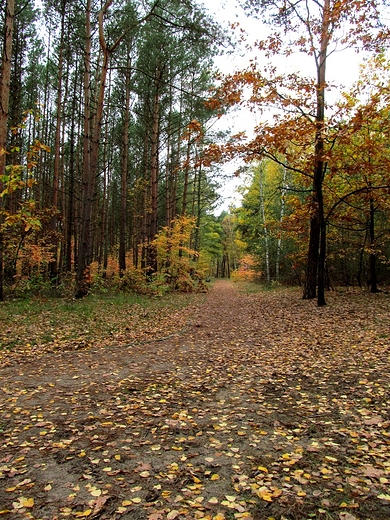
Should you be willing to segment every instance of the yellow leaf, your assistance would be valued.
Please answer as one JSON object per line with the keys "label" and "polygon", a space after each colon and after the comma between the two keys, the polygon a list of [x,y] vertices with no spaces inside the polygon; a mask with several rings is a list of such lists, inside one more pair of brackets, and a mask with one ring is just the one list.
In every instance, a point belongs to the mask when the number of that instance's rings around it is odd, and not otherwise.
{"label": "yellow leaf", "polygon": [[132,500],[124,500],[121,505],[124,507],[132,505]]}
{"label": "yellow leaf", "polygon": [[261,491],[259,490],[256,492],[259,497],[260,498],[265,501],[270,502],[272,502],[272,496],[270,492],[268,491]]}
{"label": "yellow leaf", "polygon": [[260,466],[259,465],[257,469],[260,471],[265,472],[263,473],[268,473],[268,469],[264,467]]}
{"label": "yellow leaf", "polygon": [[91,515],[92,511],[93,510],[89,509],[83,512],[76,512],[75,515],[76,518],[80,518],[87,517]]}
{"label": "yellow leaf", "polygon": [[138,497],[134,497],[133,499],[132,497],[132,502],[136,504],[140,503],[142,502],[142,498]]}
{"label": "yellow leaf", "polygon": [[180,515],[179,511],[175,510],[173,510],[169,512],[166,518],[168,519],[166,520],[173,520],[179,516]]}
{"label": "yellow leaf", "polygon": [[217,474],[213,474],[211,477],[212,482],[213,481],[221,479],[219,478],[221,477]]}
{"label": "yellow leaf", "polygon": [[220,501],[217,500],[219,499],[215,497],[211,497],[208,501],[208,503],[212,504],[216,504]]}
{"label": "yellow leaf", "polygon": [[381,494],[377,496],[378,498],[383,500],[390,501],[390,495],[386,494]]}
{"label": "yellow leaf", "polygon": [[19,501],[22,505],[24,507],[28,508],[32,508],[34,505],[34,500],[33,498],[29,498],[21,497],[20,496]]}
{"label": "yellow leaf", "polygon": [[90,493],[92,496],[97,497],[101,496],[102,492],[102,490],[100,489],[94,488],[96,489],[93,489]]}
{"label": "yellow leaf", "polygon": [[117,454],[114,456],[115,459],[119,461],[120,459],[121,461],[121,455]]}
{"label": "yellow leaf", "polygon": [[219,513],[213,517],[212,520],[225,520],[225,515],[223,513]]}

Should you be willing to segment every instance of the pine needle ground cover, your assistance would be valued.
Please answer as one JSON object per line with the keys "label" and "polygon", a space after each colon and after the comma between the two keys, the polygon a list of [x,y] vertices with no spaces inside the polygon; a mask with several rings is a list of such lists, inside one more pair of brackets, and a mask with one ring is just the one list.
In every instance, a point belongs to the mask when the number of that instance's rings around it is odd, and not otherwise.
{"label": "pine needle ground cover", "polygon": [[[188,305],[157,311],[124,304],[122,316],[119,305],[105,306],[94,322],[101,333],[74,344],[64,336],[68,321],[48,324],[47,310],[36,320],[35,343],[27,346],[28,333],[2,314],[2,336],[9,339],[2,351],[1,386],[0,515],[8,519],[40,519],[85,518],[141,520],[204,519],[210,520],[253,519],[305,519],[384,520],[390,518],[389,343],[390,330],[389,295],[350,291],[330,293],[327,307],[318,308],[314,302],[302,301],[298,290],[278,290],[247,294],[229,282],[219,281],[206,297],[197,295]],[[51,338],[41,342],[39,327],[51,333]],[[83,321],[91,331],[94,312],[90,323],[85,315]]]}

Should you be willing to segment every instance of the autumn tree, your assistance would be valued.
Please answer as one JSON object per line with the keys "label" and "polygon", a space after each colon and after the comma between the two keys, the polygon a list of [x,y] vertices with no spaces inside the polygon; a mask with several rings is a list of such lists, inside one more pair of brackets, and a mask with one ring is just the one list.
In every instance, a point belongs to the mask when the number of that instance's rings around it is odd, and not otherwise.
{"label": "autumn tree", "polygon": [[[303,298],[313,298],[317,295],[318,306],[325,305],[324,281],[326,250],[326,225],[324,215],[324,198],[323,187],[328,171],[328,161],[332,146],[332,113],[327,111],[326,94],[329,89],[326,73],[330,56],[340,47],[362,47],[367,49],[382,45],[387,37],[387,31],[382,30],[380,22],[380,2],[353,2],[326,0],[321,2],[300,0],[296,2],[248,0],[245,4],[251,16],[261,16],[271,27],[270,36],[257,43],[258,51],[270,59],[272,63],[260,72],[253,63],[248,70],[226,78],[214,101],[215,106],[236,104],[244,101],[242,85],[251,87],[250,102],[263,111],[272,106],[273,114],[257,126],[255,139],[235,148],[248,160],[265,157],[269,157],[292,171],[299,172],[305,180],[303,184],[310,194],[307,214],[310,224],[305,283]],[[272,61],[277,55],[289,60],[294,52],[311,58],[314,65],[313,72],[306,77],[300,73],[278,74]]]}
{"label": "autumn tree", "polygon": [[[388,199],[390,186],[388,145],[390,128],[388,123],[389,117],[389,62],[380,55],[368,61],[361,69],[360,78],[340,100],[338,106],[340,117],[338,137],[332,152],[326,186],[327,197],[326,220],[330,229],[330,251],[333,261],[342,265],[347,283],[351,283],[351,277],[355,278],[361,286],[366,281],[372,292],[378,292],[378,280],[377,271],[379,266],[386,272],[386,253],[389,237],[385,224],[388,219]],[[333,267],[333,277],[339,278],[339,274]]]}

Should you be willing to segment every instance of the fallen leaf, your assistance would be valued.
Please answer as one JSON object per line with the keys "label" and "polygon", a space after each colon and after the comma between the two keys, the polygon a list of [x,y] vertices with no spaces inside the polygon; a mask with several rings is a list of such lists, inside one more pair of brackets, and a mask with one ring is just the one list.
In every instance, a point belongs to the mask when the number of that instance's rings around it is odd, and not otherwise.
{"label": "fallen leaf", "polygon": [[31,508],[34,506],[34,498],[29,498],[21,497],[20,496],[19,501],[22,506],[22,507]]}
{"label": "fallen leaf", "polygon": [[75,515],[76,518],[82,518],[90,516],[92,514],[92,510],[90,509],[87,510],[83,512],[76,512]]}
{"label": "fallen leaf", "polygon": [[390,495],[388,494],[381,494],[376,496],[381,500],[390,501]]}

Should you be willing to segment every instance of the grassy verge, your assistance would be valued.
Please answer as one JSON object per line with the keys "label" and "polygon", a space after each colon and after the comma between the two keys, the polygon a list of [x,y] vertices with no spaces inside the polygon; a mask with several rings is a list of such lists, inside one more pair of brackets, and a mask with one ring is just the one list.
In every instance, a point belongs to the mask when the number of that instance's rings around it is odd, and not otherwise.
{"label": "grassy verge", "polygon": [[30,350],[38,351],[85,348],[101,344],[123,343],[155,338],[169,334],[176,328],[180,328],[186,321],[192,307],[204,299],[204,294],[169,294],[159,297],[153,297],[134,294],[119,293],[89,296],[81,300],[43,299],[35,298],[5,302],[0,305],[0,354],[23,353]]}

